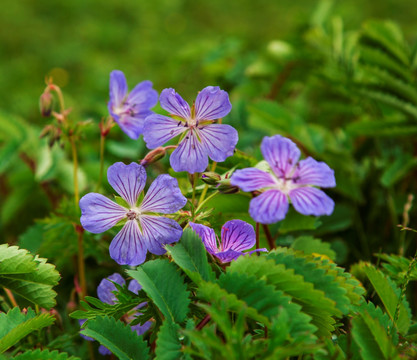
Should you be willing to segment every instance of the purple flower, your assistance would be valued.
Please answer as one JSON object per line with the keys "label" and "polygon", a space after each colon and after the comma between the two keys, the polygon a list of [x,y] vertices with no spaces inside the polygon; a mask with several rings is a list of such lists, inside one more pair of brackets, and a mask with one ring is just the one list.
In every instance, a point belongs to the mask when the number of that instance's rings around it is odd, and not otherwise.
{"label": "purple flower", "polygon": [[[112,305],[116,303],[117,299],[114,293],[117,289],[115,285],[111,281],[123,286],[127,283],[122,276],[118,273],[114,273],[106,278],[102,279],[97,289],[97,294],[99,299],[103,302]],[[144,334],[152,325],[152,321],[147,321],[142,325],[138,324],[138,325],[131,326],[132,331],[134,331],[139,335]],[[129,290],[137,294],[142,287],[136,280],[131,280],[128,287]],[[135,310],[134,312],[128,313],[125,318],[126,323],[130,323],[136,316],[143,315]],[[103,355],[109,355],[112,353],[104,345],[100,345],[99,349],[99,353]],[[94,341],[94,339],[90,337],[84,335],[80,333],[81,337],[88,341]],[[79,319],[79,325],[82,326],[87,320],[85,319]],[[147,303],[143,303],[133,309],[136,310],[140,307],[144,306]]]}
{"label": "purple flower", "polygon": [[129,137],[135,140],[142,134],[145,118],[154,113],[149,109],[155,106],[158,100],[158,93],[153,89],[151,81],[144,81],[136,85],[129,94],[126,79],[122,71],[115,70],[110,73],[110,99],[108,103],[108,109],[110,114],[114,120]]}
{"label": "purple flower", "polygon": [[136,266],[145,261],[147,251],[160,256],[165,253],[164,245],[178,241],[182,234],[182,229],[178,223],[172,219],[163,216],[159,216],[155,213],[170,214],[174,213],[186,205],[187,199],[181,194],[177,180],[166,174],[158,176],[149,188],[141,203],[137,205],[138,198],[144,188],[146,180],[146,172],[144,167],[136,163],[132,163],[128,165],[118,162],[108,168],[108,181],[117,192],[127,203],[127,207],[122,206],[97,193],[90,193],[81,198],[80,203],[81,213],[81,225],[88,231],[94,233],[101,233],[113,227],[121,220],[126,221],[123,227],[111,242],[109,251],[111,256],[118,264]]}
{"label": "purple flower", "polygon": [[249,168],[236,171],[231,178],[231,184],[237,186],[244,191],[251,192],[256,190],[261,191],[260,195],[251,200],[249,210],[251,217],[257,222],[264,224],[275,223],[285,218],[289,205],[289,200],[299,213],[306,215],[329,215],[333,212],[334,206],[333,200],[315,186],[326,188],[336,186],[334,172],[325,162],[318,162],[310,157],[299,161],[300,151],[292,141],[279,135],[271,137],[264,137],[261,146],[261,150],[272,171],[266,172],[256,168]]}
{"label": "purple flower", "polygon": [[228,125],[213,123],[218,119],[227,115],[231,109],[231,104],[227,93],[218,87],[209,86],[200,91],[192,108],[171,88],[163,90],[160,96],[160,106],[171,114],[173,118],[156,114],[151,115],[146,118],[143,132],[144,138],[148,148],[153,149],[161,146],[178,135],[182,134],[182,139],[170,158],[171,166],[175,172],[186,171],[190,173],[202,172],[208,167],[208,157],[217,162],[222,162],[233,153],[238,140],[237,130]]}
{"label": "purple flower", "polygon": [[202,240],[208,252],[218,258],[223,264],[237,259],[241,255],[249,254],[260,251],[268,251],[265,249],[258,249],[245,253],[242,252],[251,248],[256,244],[256,235],[253,226],[241,220],[231,220],[224,224],[221,231],[221,240],[220,242],[212,229],[203,225],[190,222],[190,226]]}

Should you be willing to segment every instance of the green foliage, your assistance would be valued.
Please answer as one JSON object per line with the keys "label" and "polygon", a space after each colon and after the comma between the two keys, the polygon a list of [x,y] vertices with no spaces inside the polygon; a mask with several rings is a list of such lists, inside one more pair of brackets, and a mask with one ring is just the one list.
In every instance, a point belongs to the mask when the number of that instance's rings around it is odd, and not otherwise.
{"label": "green foliage", "polygon": [[131,327],[120,322],[111,317],[97,317],[96,319],[87,321],[85,328],[81,330],[81,333],[94,339],[104,346],[120,359],[126,360],[131,359],[149,359],[149,350],[146,344],[141,337],[138,336],[135,331],[132,331]]}
{"label": "green foliage", "polygon": [[[408,307],[404,299],[400,302],[399,297],[399,289],[396,288],[394,283],[387,278],[382,272],[370,264],[365,263],[363,268],[364,268],[365,273],[382,302],[391,320],[394,320],[399,332],[404,335],[407,334],[411,321]],[[396,314],[397,306],[399,306],[398,319],[394,319]]]}
{"label": "green foliage", "polygon": [[38,331],[43,328],[52,325],[54,322],[54,317],[51,315],[46,313],[37,315],[29,308],[26,314],[22,313],[19,308],[15,307],[6,314],[4,313],[0,313],[0,353],[4,352],[17,343],[22,339],[33,332]]}
{"label": "green foliage", "polygon": [[324,242],[319,239],[316,239],[310,236],[303,236],[296,239],[291,246],[294,250],[299,250],[307,254],[311,254],[324,255],[328,257],[332,260],[334,260],[336,255],[335,251],[331,249],[330,244]]}
{"label": "green foliage", "polygon": [[55,269],[55,266],[47,263],[45,259],[30,255],[27,250],[21,249],[15,246],[9,246],[3,243],[0,247],[0,285],[7,288],[35,304],[49,309],[55,305],[55,300],[56,292],[52,290],[53,286],[57,285],[60,275]]}
{"label": "green foliage", "polygon": [[176,269],[175,265],[167,261],[168,260],[157,260],[149,261],[135,270],[129,270],[127,273],[140,283],[147,294],[158,307],[167,321],[180,323],[185,320],[187,314],[190,301],[189,297],[190,293],[186,289],[186,285],[181,275]]}
{"label": "green foliage", "polygon": [[53,351],[37,349],[35,350],[30,350],[20,354],[12,358],[12,359],[17,360],[80,360],[80,358],[72,356],[69,356],[68,354],[56,351],[57,350]]}
{"label": "green foliage", "polygon": [[181,343],[179,339],[179,325],[167,321],[163,323],[159,330],[158,335],[156,342],[156,350],[155,352],[156,356],[155,360],[175,360],[182,359],[181,354]]}
{"label": "green foliage", "polygon": [[168,252],[172,257],[175,262],[194,282],[198,283],[201,279],[207,281],[214,279],[214,275],[209,265],[207,259],[207,253],[203,243],[197,234],[190,229],[186,229],[183,234],[179,243],[174,246],[167,246],[166,248]]}

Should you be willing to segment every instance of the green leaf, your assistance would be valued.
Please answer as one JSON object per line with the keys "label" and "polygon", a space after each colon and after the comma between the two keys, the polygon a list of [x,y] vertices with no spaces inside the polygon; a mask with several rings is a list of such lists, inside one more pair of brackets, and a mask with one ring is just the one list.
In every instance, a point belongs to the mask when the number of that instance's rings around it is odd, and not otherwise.
{"label": "green leaf", "polygon": [[73,356],[69,356],[67,353],[59,352],[56,350],[52,351],[48,350],[35,349],[37,350],[30,350],[16,356],[11,359],[18,360],[81,360],[80,358]]}
{"label": "green leaf", "polygon": [[280,233],[286,233],[295,231],[308,230],[313,230],[317,228],[321,223],[318,217],[302,215],[291,208],[288,212],[284,220],[280,222],[280,226],[279,229]]}
{"label": "green leaf", "polygon": [[34,316],[36,315],[29,307],[27,314],[23,314],[17,306],[6,313],[0,313],[0,353],[2,353],[13,346],[23,338],[33,332],[48,326],[52,325],[55,319],[52,315],[46,313]]}
{"label": "green leaf", "polygon": [[393,360],[400,359],[395,346],[384,328],[377,319],[371,317],[367,310],[352,319],[352,337],[359,347],[361,355],[363,360],[373,359],[377,360],[382,359]]}
{"label": "green leaf", "polygon": [[[382,302],[388,314],[393,321],[399,299],[397,294],[393,287],[394,284],[389,282],[388,280],[382,272],[378,270],[372,265],[368,263],[364,263],[363,269],[364,271]],[[399,314],[398,319],[396,323],[398,330],[401,334],[406,335],[409,328],[411,319],[410,318],[406,307],[402,301],[399,305]]]}
{"label": "green leaf", "polygon": [[57,285],[60,276],[53,265],[46,263],[46,259],[35,257],[29,254],[27,250],[21,249],[15,246],[10,246],[4,244],[0,246],[0,285],[7,288],[30,301],[42,307],[49,308],[53,307],[56,303],[55,298],[56,292],[52,290],[53,286]]}
{"label": "green leaf", "polygon": [[126,271],[127,273],[140,283],[143,289],[159,309],[168,321],[180,323],[185,320],[188,310],[188,306],[190,302],[189,298],[190,294],[185,283],[176,266],[165,259],[156,259],[158,260],[149,261],[135,270]]}
{"label": "green leaf", "polygon": [[155,360],[176,360],[181,359],[182,352],[181,349],[182,345],[179,339],[179,335],[178,331],[180,328],[178,324],[168,322],[164,322],[160,329],[158,333],[158,337],[156,341],[156,348],[155,352],[156,356]]}
{"label": "green leaf", "polygon": [[88,320],[85,328],[80,331],[83,335],[91,337],[96,340],[110,351],[121,360],[140,359],[140,360],[149,358],[149,350],[147,344],[130,326],[125,324],[110,317],[104,316],[106,317],[98,317],[93,320]]}
{"label": "green leaf", "polygon": [[313,254],[313,253],[327,256],[328,257],[333,260],[335,259],[336,255],[335,251],[332,250],[329,243],[322,242],[322,240],[313,238],[312,236],[303,236],[296,239],[291,246],[294,250],[299,250],[307,254]]}
{"label": "green leaf", "polygon": [[381,177],[380,181],[383,186],[388,187],[393,185],[404,177],[412,171],[417,165],[417,158],[415,158],[409,154],[402,154],[396,157],[394,161],[387,167]]}
{"label": "green leaf", "polygon": [[[274,260],[268,259],[264,256],[246,256],[242,256],[231,264],[229,272],[250,273],[260,278],[265,279],[267,283],[273,285],[277,290],[281,290],[284,294],[292,298],[292,302],[301,305],[303,312],[312,317],[312,324],[318,328],[317,334],[327,336],[334,330],[333,324],[336,323],[332,316],[342,316],[341,311],[337,309],[334,301],[326,297],[324,292],[315,289],[313,284],[304,280],[302,276],[295,274],[294,270],[290,268],[287,269],[283,264],[277,264]],[[273,256],[272,252],[267,256]]]}
{"label": "green leaf", "polygon": [[176,264],[197,284],[201,278],[202,280],[209,281],[213,279],[214,275],[208,263],[206,250],[203,243],[198,235],[190,229],[186,229],[183,233],[180,242],[173,246],[167,246],[166,248],[168,252],[172,257]]}

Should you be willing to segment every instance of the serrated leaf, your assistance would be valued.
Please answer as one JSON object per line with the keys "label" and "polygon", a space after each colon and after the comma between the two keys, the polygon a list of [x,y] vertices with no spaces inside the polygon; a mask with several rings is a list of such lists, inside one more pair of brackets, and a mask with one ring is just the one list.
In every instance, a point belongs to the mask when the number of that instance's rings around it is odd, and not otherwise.
{"label": "serrated leaf", "polygon": [[14,345],[26,336],[30,334],[31,332],[36,331],[53,324],[55,319],[52,315],[44,313],[35,316],[34,312],[30,309],[27,314],[22,314],[19,308],[15,307],[6,314],[4,313],[0,313],[0,353],[2,353]]}
{"label": "serrated leaf", "polygon": [[303,236],[296,239],[291,246],[294,250],[298,250],[303,252],[306,254],[313,254],[313,253],[327,256],[328,257],[333,260],[335,259],[336,255],[335,251],[332,250],[330,244],[324,242],[319,239],[316,239],[311,236]]}
{"label": "serrated leaf", "polygon": [[125,324],[110,317],[104,316],[106,317],[98,317],[93,320],[88,320],[86,327],[80,331],[84,335],[94,339],[104,346],[120,359],[125,360],[135,359],[140,360],[149,358],[149,349],[146,343],[130,326]]}
{"label": "serrated leaf", "polygon": [[207,259],[207,252],[199,236],[195,232],[190,229],[186,229],[183,234],[179,243],[173,246],[167,246],[166,248],[168,252],[172,257],[176,264],[197,284],[201,278],[202,280],[209,281],[215,277],[209,265]]}
{"label": "serrated leaf", "polygon": [[156,342],[156,347],[155,352],[156,356],[155,360],[176,360],[181,359],[182,352],[181,349],[182,345],[179,339],[179,335],[178,331],[180,327],[178,324],[168,322],[164,322],[160,328]]}
{"label": "serrated leaf", "polygon": [[158,260],[149,261],[135,270],[126,271],[127,273],[140,283],[143,289],[157,306],[168,321],[180,323],[185,320],[188,310],[188,306],[190,302],[189,298],[190,294],[185,283],[183,278],[174,264],[165,259],[156,259]]}
{"label": "serrated leaf", "polygon": [[383,327],[378,320],[371,317],[367,311],[365,311],[357,315],[352,321],[352,336],[354,340],[359,346],[361,355],[363,360],[373,359],[377,360],[381,359],[392,360],[399,359],[399,357],[396,349],[390,338]]}
{"label": "serrated leaf", "polygon": [[[375,268],[374,266],[368,263],[364,263],[363,269],[364,271],[382,302],[388,314],[393,321],[399,299],[396,293],[393,288],[394,283],[390,283],[383,273]],[[396,324],[399,332],[404,335],[406,334],[410,326],[410,320],[409,315],[407,309],[402,301],[399,305],[399,315]]]}
{"label": "serrated leaf", "polygon": [[56,304],[55,300],[56,292],[52,290],[53,286],[57,285],[60,276],[53,265],[46,263],[46,259],[35,257],[29,254],[27,250],[21,249],[15,246],[10,246],[4,244],[0,246],[0,285],[7,288],[30,301],[42,307],[51,308]]}
{"label": "serrated leaf", "polygon": [[52,351],[48,350],[35,349],[37,350],[30,350],[18,355],[13,357],[12,359],[17,360],[81,360],[80,358],[73,356],[69,356],[67,353],[59,352],[56,350]]}
{"label": "serrated leaf", "polygon": [[235,271],[241,273],[250,273],[266,280],[267,283],[274,285],[277,290],[281,290],[286,295],[292,298],[292,301],[301,305],[303,312],[312,317],[312,324],[318,328],[318,335],[330,336],[330,334],[334,329],[333,325],[335,321],[332,316],[341,316],[342,314],[336,307],[335,302],[325,296],[324,292],[315,289],[313,284],[305,281],[302,276],[296,274],[292,268],[288,269],[282,264],[277,264],[274,260],[268,259],[264,256],[257,257],[252,256],[250,257],[241,257],[235,261],[230,266],[229,271]]}

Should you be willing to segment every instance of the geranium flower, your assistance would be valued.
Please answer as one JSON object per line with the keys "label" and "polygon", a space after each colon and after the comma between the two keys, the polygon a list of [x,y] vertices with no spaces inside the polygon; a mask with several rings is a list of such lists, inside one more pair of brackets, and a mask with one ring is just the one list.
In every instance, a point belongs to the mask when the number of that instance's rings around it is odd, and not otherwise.
{"label": "geranium flower", "polygon": [[224,224],[221,231],[221,240],[219,241],[213,229],[203,225],[190,222],[190,226],[197,234],[203,242],[207,251],[218,258],[223,264],[237,259],[239,256],[261,251],[268,251],[264,248],[254,250],[246,253],[242,252],[251,248],[256,244],[256,235],[253,226],[241,220],[231,220]]}
{"label": "geranium flower", "polygon": [[202,172],[208,167],[208,157],[217,162],[221,162],[233,154],[238,138],[237,131],[229,125],[213,123],[218,119],[227,115],[231,109],[231,104],[227,93],[218,87],[209,86],[200,91],[192,108],[173,89],[164,89],[159,97],[161,107],[170,113],[173,118],[156,114],[151,115],[146,118],[143,133],[147,147],[153,149],[161,146],[171,139],[181,134],[183,135],[177,149],[171,154],[170,161],[171,166],[175,172],[186,171],[190,173]]}
{"label": "geranium flower", "polygon": [[163,216],[159,216],[155,213],[170,214],[174,213],[186,205],[187,199],[181,194],[177,180],[166,174],[158,176],[149,188],[141,203],[137,205],[138,198],[144,188],[146,181],[146,172],[144,167],[136,163],[132,163],[128,165],[118,162],[109,167],[107,175],[109,183],[127,203],[127,207],[122,206],[98,193],[89,193],[80,199],[81,217],[81,223],[85,230],[94,233],[101,233],[113,227],[121,220],[127,220],[123,227],[111,242],[109,250],[111,258],[119,264],[136,266],[144,262],[147,251],[160,256],[165,253],[164,245],[178,241],[182,234],[182,229],[178,223],[172,219]]}
{"label": "geranium flower", "polygon": [[300,151],[292,141],[279,135],[271,137],[265,137],[262,142],[261,147],[262,154],[270,166],[271,172],[267,172],[256,168],[249,168],[235,171],[231,178],[231,183],[246,192],[261,191],[260,195],[251,200],[249,210],[251,217],[257,222],[264,224],[271,224],[284,219],[288,210],[290,201],[297,212],[306,215],[329,215],[333,212],[334,206],[333,200],[315,186],[327,188],[336,186],[334,172],[325,162],[319,162],[310,157],[299,161]]}
{"label": "geranium flower", "polygon": [[[117,301],[116,295],[113,293],[117,291],[116,286],[112,283],[114,282],[122,286],[124,286],[126,283],[125,279],[118,273],[114,273],[106,278],[102,279],[97,289],[97,294],[99,299],[103,302],[112,305],[116,303]],[[147,321],[142,325],[138,324],[138,325],[131,326],[132,331],[134,331],[139,335],[144,334],[152,325],[152,321]],[[136,294],[141,289],[141,285],[135,280],[131,280],[127,289]],[[132,312],[125,317],[125,321],[129,323],[137,316],[142,314],[138,312]],[[103,355],[109,355],[112,353],[104,345],[100,345],[99,349],[99,353]],[[94,341],[94,339],[90,337],[84,335],[80,333],[83,338],[88,341]],[[79,325],[82,326],[87,320],[85,319],[79,319]],[[135,310],[145,305],[147,303],[143,303],[135,308]]]}
{"label": "geranium flower", "polygon": [[152,82],[148,81],[144,81],[136,85],[129,94],[126,79],[122,71],[115,70],[110,73],[110,99],[108,103],[108,109],[110,114],[114,120],[129,137],[135,140],[142,134],[145,118],[154,113],[149,109],[155,106],[158,100],[158,92],[152,88]]}

